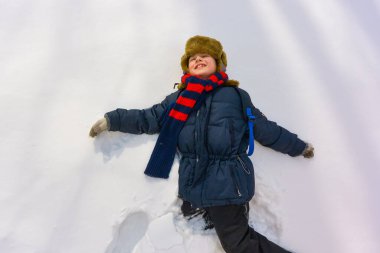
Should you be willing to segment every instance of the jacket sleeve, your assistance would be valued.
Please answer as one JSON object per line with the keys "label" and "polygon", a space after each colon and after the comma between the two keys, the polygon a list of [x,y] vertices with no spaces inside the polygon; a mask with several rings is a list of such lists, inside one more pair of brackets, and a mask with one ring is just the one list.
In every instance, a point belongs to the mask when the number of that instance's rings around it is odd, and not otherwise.
{"label": "jacket sleeve", "polygon": [[297,135],[280,126],[275,122],[268,120],[267,118],[260,110],[253,106],[253,113],[256,118],[254,128],[254,135],[256,140],[261,144],[274,150],[287,154],[291,156],[296,156],[301,155],[306,146],[306,143],[300,139],[299,139]]}
{"label": "jacket sleeve", "polygon": [[113,111],[111,111],[105,114],[109,127],[108,131],[118,131],[126,133],[137,134],[154,134],[159,132],[162,126],[163,120],[165,115],[167,111],[170,107],[172,102],[173,104],[178,96],[178,91],[167,96],[161,103],[153,105],[153,106],[147,109],[123,109],[119,108]]}

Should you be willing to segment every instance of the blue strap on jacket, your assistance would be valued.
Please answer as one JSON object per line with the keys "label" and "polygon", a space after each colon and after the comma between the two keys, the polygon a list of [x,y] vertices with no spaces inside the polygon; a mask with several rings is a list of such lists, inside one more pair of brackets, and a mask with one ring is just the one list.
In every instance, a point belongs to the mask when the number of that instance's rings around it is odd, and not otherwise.
{"label": "blue strap on jacket", "polygon": [[252,109],[249,107],[247,107],[246,110],[246,114],[248,119],[249,135],[249,143],[248,152],[248,156],[250,156],[253,154],[254,150],[254,131],[253,133],[254,121],[255,117],[252,112]]}

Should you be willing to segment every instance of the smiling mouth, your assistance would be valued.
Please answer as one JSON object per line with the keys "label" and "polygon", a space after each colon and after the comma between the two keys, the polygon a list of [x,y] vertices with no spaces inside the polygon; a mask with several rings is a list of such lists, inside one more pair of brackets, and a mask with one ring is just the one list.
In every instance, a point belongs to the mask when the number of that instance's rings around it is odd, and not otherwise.
{"label": "smiling mouth", "polygon": [[206,65],[204,64],[199,64],[195,66],[195,69],[202,68],[206,67]]}

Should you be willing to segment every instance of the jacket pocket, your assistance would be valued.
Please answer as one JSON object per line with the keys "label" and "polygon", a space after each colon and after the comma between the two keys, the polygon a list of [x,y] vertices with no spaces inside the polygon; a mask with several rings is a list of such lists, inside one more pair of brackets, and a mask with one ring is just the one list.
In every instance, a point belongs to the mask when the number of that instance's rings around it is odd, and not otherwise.
{"label": "jacket pocket", "polygon": [[237,156],[238,161],[239,161],[242,168],[247,174],[248,175],[252,174],[251,173],[251,172],[244,163],[242,159],[241,160],[240,156]]}
{"label": "jacket pocket", "polygon": [[179,172],[179,186],[178,193],[179,197],[187,197],[189,188],[192,183],[194,175],[194,167],[191,162],[191,159],[182,157],[183,161],[180,162]]}
{"label": "jacket pocket", "polygon": [[245,155],[239,156],[241,155],[237,156],[237,162],[236,169],[237,177],[239,178],[241,186],[244,188],[245,193],[246,193],[248,198],[251,198],[254,194],[255,182],[253,165],[250,159]]}
{"label": "jacket pocket", "polygon": [[211,166],[209,166],[204,185],[204,195],[207,200],[216,200],[237,199],[242,197],[242,191],[239,183],[233,171],[233,166],[231,166],[230,161],[221,161],[217,160],[212,162]]}

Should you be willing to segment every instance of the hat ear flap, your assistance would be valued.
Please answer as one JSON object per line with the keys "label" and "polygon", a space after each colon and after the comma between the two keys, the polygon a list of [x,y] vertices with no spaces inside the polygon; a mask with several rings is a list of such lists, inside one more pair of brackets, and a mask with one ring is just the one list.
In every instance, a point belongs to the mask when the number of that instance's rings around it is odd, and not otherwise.
{"label": "hat ear flap", "polygon": [[188,72],[189,71],[188,68],[188,62],[189,56],[186,54],[184,54],[181,58],[181,67],[184,73]]}
{"label": "hat ear flap", "polygon": [[219,61],[217,70],[220,71],[221,71],[225,72],[226,70],[227,63],[227,59],[226,55],[224,51],[223,50],[219,60],[217,61]]}
{"label": "hat ear flap", "polygon": [[222,51],[221,59],[222,63],[226,68],[227,65],[227,57],[224,51]]}

